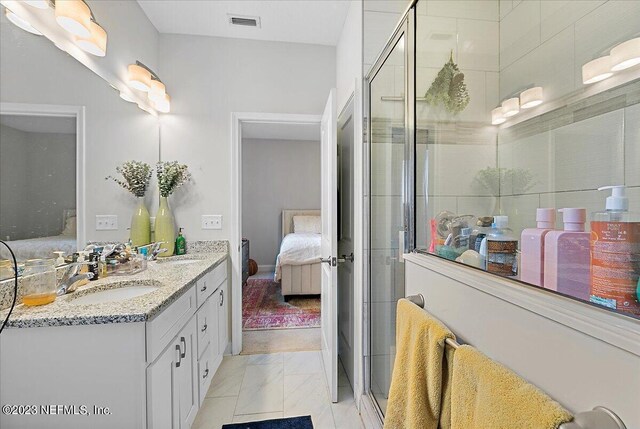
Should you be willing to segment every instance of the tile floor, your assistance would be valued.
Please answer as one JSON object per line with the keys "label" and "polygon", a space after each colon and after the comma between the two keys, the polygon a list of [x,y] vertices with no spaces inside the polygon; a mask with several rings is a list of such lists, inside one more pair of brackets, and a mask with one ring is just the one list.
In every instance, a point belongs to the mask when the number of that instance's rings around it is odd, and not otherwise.
{"label": "tile floor", "polygon": [[364,428],[354,402],[353,393],[342,367],[339,374],[339,402],[334,404],[330,402],[319,351],[308,351],[232,356],[226,356],[216,374],[193,426],[194,429],[219,429],[224,424],[306,415],[311,415],[315,429],[355,429]]}

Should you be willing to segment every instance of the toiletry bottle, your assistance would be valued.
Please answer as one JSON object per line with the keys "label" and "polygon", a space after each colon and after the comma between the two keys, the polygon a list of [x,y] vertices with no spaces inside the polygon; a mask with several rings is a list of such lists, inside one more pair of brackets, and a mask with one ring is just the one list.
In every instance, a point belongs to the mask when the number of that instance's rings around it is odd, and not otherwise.
{"label": "toiletry bottle", "polygon": [[508,228],[508,216],[494,216],[494,223],[488,235],[484,239],[484,244],[480,244],[486,248],[486,271],[503,276],[516,276],[518,272],[517,257],[518,240],[512,234],[512,230]]}
{"label": "toiletry bottle", "polygon": [[89,264],[88,268],[89,270],[93,275],[93,277],[89,280],[93,281],[97,280],[99,277],[99,253],[95,252],[92,252],[89,256]]}
{"label": "toiletry bottle", "polygon": [[487,233],[491,230],[492,225],[494,221],[494,217],[488,216],[486,217],[479,217],[477,221],[476,227],[472,231],[469,240],[469,250],[473,250],[480,253],[480,246]]}
{"label": "toiletry bottle", "polygon": [[[90,254],[86,251],[79,251],[78,254],[77,258],[77,262],[83,264],[80,268],[79,272],[83,274],[84,274],[89,272],[89,267],[86,263],[88,262],[88,254]],[[78,286],[80,286],[85,285],[89,283],[89,280],[85,278],[79,281]]]}
{"label": "toiletry bottle", "polygon": [[527,228],[522,231],[520,244],[521,246],[520,279],[525,282],[539,286],[544,286],[544,244],[546,235],[555,228],[556,216],[555,209],[551,208],[538,208],[536,211],[536,228]]}
{"label": "toiletry bottle", "polygon": [[546,234],[544,245],[544,287],[583,300],[589,300],[589,280],[590,274],[589,233],[585,232],[586,214],[586,208],[565,208],[559,210],[563,215],[564,230],[551,231]]}
{"label": "toiletry bottle", "polygon": [[107,266],[106,257],[105,255],[101,255],[99,259],[99,277],[103,277],[101,278],[107,277]]}
{"label": "toiletry bottle", "polygon": [[605,186],[598,190],[611,189],[613,194],[606,198],[606,210],[592,214],[591,229],[591,240],[590,244],[591,258],[590,301],[608,307],[640,316],[640,304],[636,292],[637,285],[640,274],[640,213],[628,212],[629,201],[625,194],[625,186]]}
{"label": "toiletry bottle", "polygon": [[175,242],[175,254],[178,255],[184,255],[186,252],[186,241],[182,233],[182,228],[179,228],[179,232]]}

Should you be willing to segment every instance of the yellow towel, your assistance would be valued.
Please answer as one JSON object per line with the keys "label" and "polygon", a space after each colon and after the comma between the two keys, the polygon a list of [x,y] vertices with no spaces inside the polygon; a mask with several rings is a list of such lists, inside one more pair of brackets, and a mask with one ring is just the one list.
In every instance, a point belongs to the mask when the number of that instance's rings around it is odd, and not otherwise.
{"label": "yellow towel", "polygon": [[463,345],[455,351],[453,361],[453,375],[451,397],[451,429],[556,429],[560,424],[573,420],[570,413],[540,390],[505,367],[493,361],[472,347]]}
{"label": "yellow towel", "polygon": [[384,429],[437,429],[440,417],[443,376],[443,362],[444,342],[446,338],[454,338],[453,334],[439,321],[408,300],[400,299],[397,306],[396,341],[397,352],[395,359],[388,404],[385,415]]}

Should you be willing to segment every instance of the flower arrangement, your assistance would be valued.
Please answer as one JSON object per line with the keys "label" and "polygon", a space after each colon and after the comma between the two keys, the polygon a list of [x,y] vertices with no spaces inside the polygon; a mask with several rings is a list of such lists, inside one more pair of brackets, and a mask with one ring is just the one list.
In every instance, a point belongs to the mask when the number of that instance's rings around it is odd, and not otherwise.
{"label": "flower arrangement", "polygon": [[124,189],[130,192],[137,197],[144,197],[152,174],[152,169],[149,164],[132,160],[124,163],[120,166],[116,167],[116,172],[120,174],[123,179],[121,179],[111,176],[107,176],[105,180],[111,179]]}
{"label": "flower arrangement", "polygon": [[188,167],[184,164],[180,164],[176,161],[169,162],[158,162],[156,167],[157,177],[160,195],[162,197],[167,197],[173,193],[180,186],[191,180],[191,175],[188,171]]}
{"label": "flower arrangement", "polygon": [[475,182],[479,183],[481,187],[490,192],[492,196],[500,197],[500,188],[502,184],[507,183],[511,184],[513,194],[520,194],[525,193],[535,185],[534,176],[528,169],[512,169],[493,167],[488,167],[478,171],[475,178]]}

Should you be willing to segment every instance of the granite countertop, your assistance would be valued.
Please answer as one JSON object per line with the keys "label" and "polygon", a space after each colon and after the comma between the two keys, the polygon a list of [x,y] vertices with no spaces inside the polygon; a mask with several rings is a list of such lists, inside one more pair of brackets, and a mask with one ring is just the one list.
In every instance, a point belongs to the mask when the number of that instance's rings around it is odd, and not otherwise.
{"label": "granite countertop", "polygon": [[[206,273],[226,260],[227,252],[189,254],[162,259],[158,262],[150,261],[146,270],[138,274],[125,276],[112,276],[91,282],[72,293],[59,297],[51,304],[33,307],[21,305],[16,306],[7,324],[7,328],[16,328],[62,326],[141,322],[150,320],[180,297]],[[113,289],[127,286],[158,286],[158,289],[140,296],[120,301],[95,304],[74,304],[72,300],[96,291]],[[169,262],[179,259],[195,259],[194,262],[176,265]],[[0,311],[0,320],[4,320],[8,310]]]}

